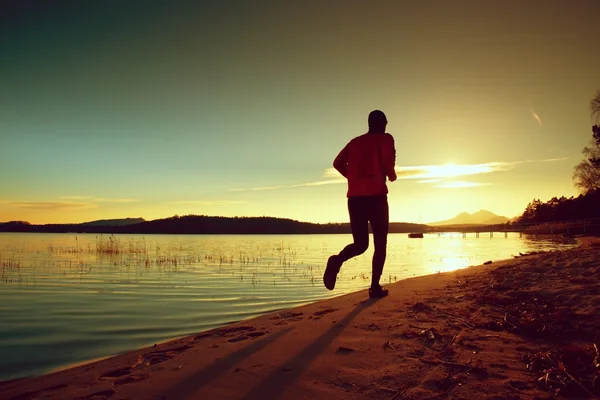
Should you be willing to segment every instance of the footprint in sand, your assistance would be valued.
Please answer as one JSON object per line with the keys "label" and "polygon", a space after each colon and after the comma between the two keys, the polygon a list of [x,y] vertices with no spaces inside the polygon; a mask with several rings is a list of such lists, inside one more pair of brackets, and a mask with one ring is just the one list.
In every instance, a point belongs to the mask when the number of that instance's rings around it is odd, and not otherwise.
{"label": "footprint in sand", "polygon": [[337,349],[337,352],[335,353],[342,354],[349,354],[354,352],[355,350],[355,349],[347,347],[341,346]]}
{"label": "footprint in sand", "polygon": [[360,329],[370,331],[379,331],[383,329],[378,325],[373,323],[370,324],[366,325],[363,325],[363,324],[356,326]]}
{"label": "footprint in sand", "polygon": [[52,392],[68,387],[68,384],[60,384],[54,386],[48,387],[41,390],[35,391],[29,391],[13,397],[9,400],[30,400],[37,399],[39,394],[45,394],[44,398],[50,396],[47,392]]}
{"label": "footprint in sand", "polygon": [[117,386],[140,381],[149,377],[149,373],[132,373],[135,371],[131,368],[127,367],[128,368],[121,368],[116,370],[110,371],[100,376],[100,380],[109,380],[113,378],[118,378],[113,381],[113,385],[117,385]]}
{"label": "footprint in sand", "polygon": [[115,378],[123,376],[131,373],[132,372],[132,368],[127,367],[125,368],[121,368],[116,370],[110,371],[100,376],[100,378]]}
{"label": "footprint in sand", "polygon": [[178,354],[183,353],[194,346],[189,345],[185,345],[179,347],[157,351],[150,352],[143,355],[143,359],[142,364],[148,366],[158,364],[173,358]]}
{"label": "footprint in sand", "polygon": [[100,376],[99,379],[104,380],[110,380],[116,378],[113,382],[113,385],[123,385],[140,381],[148,378],[149,374],[145,372],[142,372],[143,368],[164,362],[173,358],[178,354],[183,353],[194,346],[189,345],[185,345],[164,350],[152,351],[144,354],[136,360],[132,367],[125,367],[109,371]]}
{"label": "footprint in sand", "polygon": [[141,373],[139,374],[133,374],[125,377],[121,379],[116,380],[113,384],[118,386],[135,382],[138,382],[142,380],[147,379],[150,375],[147,373]]}
{"label": "footprint in sand", "polygon": [[251,326],[235,326],[237,327],[223,328],[216,331],[215,330],[215,334],[222,336],[225,336],[232,333],[236,333],[244,331],[252,331],[256,330],[256,328]]}
{"label": "footprint in sand", "polygon": [[337,311],[338,311],[337,309],[329,308],[327,309],[321,310],[314,313],[313,312],[313,316],[323,316],[323,315]]}
{"label": "footprint in sand", "polygon": [[275,325],[286,325],[291,322],[294,322],[302,320],[303,316],[303,312],[297,312],[287,311],[289,312],[285,312],[279,313],[269,319],[274,320],[278,320],[278,322],[275,322]]}
{"label": "footprint in sand", "polygon": [[204,333],[197,335],[194,339],[194,341],[202,340],[203,339],[213,337],[217,337],[230,338],[226,341],[232,343],[243,341],[245,340],[262,336],[268,333],[267,331],[256,331],[256,328],[252,326],[236,326],[232,327],[224,328],[209,332]]}
{"label": "footprint in sand", "polygon": [[414,349],[407,354],[407,357],[412,358],[420,359],[421,358],[425,355],[425,352],[423,350],[419,349]]}
{"label": "footprint in sand", "polygon": [[289,311],[291,312],[285,312],[279,313],[274,316],[270,318],[271,320],[284,319],[295,319],[304,315],[303,314],[302,312],[293,312]]}
{"label": "footprint in sand", "polygon": [[237,342],[242,341],[253,338],[259,337],[264,335],[268,332],[257,331],[259,332],[250,332],[228,340],[228,342]]}
{"label": "footprint in sand", "polygon": [[202,340],[203,339],[216,336],[221,337],[225,337],[230,336],[230,334],[255,331],[257,328],[250,326],[233,326],[235,327],[224,328],[216,330],[209,332],[202,333],[198,335],[194,338],[194,341]]}
{"label": "footprint in sand", "polygon": [[319,319],[324,315],[337,311],[339,310],[337,309],[329,308],[327,309],[326,309],[314,312],[313,315],[308,318],[310,319]]}
{"label": "footprint in sand", "polygon": [[206,332],[207,333],[202,333],[198,335],[194,338],[194,342],[195,341],[201,340],[206,338],[211,337],[215,334],[214,333]]}
{"label": "footprint in sand", "polygon": [[113,396],[116,392],[113,390],[103,390],[105,391],[96,392],[86,396],[81,396],[74,399],[75,400],[106,400]]}

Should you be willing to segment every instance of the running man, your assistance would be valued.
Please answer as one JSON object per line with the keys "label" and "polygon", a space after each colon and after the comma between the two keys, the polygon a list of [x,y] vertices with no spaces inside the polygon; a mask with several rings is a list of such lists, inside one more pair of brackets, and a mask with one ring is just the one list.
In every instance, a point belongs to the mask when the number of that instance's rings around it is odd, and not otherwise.
{"label": "running man", "polygon": [[339,254],[329,257],[323,279],[325,286],[330,290],[334,289],[338,272],[344,262],[367,251],[369,240],[369,234],[368,226],[370,222],[373,234],[374,252],[372,263],[372,280],[369,292],[371,298],[387,297],[388,291],[380,286],[380,280],[385,262],[389,221],[386,178],[391,182],[397,179],[395,171],[395,146],[393,136],[385,132],[388,121],[384,113],[378,109],[370,113],[368,117],[368,132],[351,140],[342,150],[335,159],[333,165],[348,181],[348,189],[347,194],[350,223],[354,242],[345,247]]}

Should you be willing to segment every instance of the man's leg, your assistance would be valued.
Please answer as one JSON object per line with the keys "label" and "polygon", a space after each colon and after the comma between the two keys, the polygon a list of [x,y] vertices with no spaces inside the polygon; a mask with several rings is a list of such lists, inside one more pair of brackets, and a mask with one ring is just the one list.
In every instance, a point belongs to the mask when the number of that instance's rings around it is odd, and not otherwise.
{"label": "man's leg", "polygon": [[378,288],[380,285],[380,280],[386,258],[387,242],[387,238],[389,227],[389,209],[387,200],[387,196],[378,196],[373,198],[373,203],[370,208],[369,218],[370,220],[373,233],[374,247],[374,253],[372,263],[372,288]]}
{"label": "man's leg", "polygon": [[348,207],[350,219],[350,223],[353,237],[353,242],[345,247],[338,255],[339,259],[342,263],[365,252],[368,247],[369,236],[368,227],[368,209],[369,205],[366,198],[360,197],[350,197],[348,200]]}
{"label": "man's leg", "polygon": [[348,200],[348,207],[353,238],[354,242],[348,245],[337,255],[332,255],[328,260],[326,269],[323,278],[324,284],[328,290],[333,290],[335,286],[337,275],[342,264],[349,259],[365,252],[368,247],[368,210],[365,206],[365,199],[358,197],[350,197]]}

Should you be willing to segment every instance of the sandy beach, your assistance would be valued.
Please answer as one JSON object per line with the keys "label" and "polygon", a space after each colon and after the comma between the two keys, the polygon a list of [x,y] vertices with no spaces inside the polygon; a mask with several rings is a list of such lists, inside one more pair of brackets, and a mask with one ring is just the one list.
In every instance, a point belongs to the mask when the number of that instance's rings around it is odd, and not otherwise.
{"label": "sandy beach", "polygon": [[271,314],[42,376],[0,383],[0,399],[169,399],[497,399],[600,398],[600,239],[582,237],[580,247],[571,250],[540,253],[452,272],[408,279],[386,286],[391,294],[386,298],[369,301],[366,290]]}

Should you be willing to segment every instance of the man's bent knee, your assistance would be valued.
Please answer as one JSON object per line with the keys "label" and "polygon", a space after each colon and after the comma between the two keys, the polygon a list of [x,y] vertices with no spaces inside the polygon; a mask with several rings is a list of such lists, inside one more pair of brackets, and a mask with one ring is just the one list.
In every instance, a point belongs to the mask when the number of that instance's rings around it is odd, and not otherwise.
{"label": "man's bent knee", "polygon": [[355,249],[357,253],[357,255],[363,254],[368,248],[368,242],[355,242],[354,245],[355,245]]}

